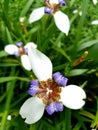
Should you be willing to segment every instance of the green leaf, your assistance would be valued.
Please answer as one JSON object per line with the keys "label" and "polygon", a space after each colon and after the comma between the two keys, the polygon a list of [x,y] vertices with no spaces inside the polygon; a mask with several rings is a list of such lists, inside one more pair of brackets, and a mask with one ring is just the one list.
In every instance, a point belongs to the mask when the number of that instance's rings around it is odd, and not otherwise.
{"label": "green leaf", "polygon": [[10,32],[6,26],[6,32],[8,40],[8,43],[13,44],[13,40],[11,35]]}
{"label": "green leaf", "polygon": [[14,80],[19,80],[28,82],[31,81],[27,78],[21,77],[1,77],[0,79],[0,83],[2,83]]}
{"label": "green leaf", "polygon": [[34,0],[31,0],[27,1],[27,2],[24,7],[20,14],[20,18],[21,17],[25,16],[28,11]]}
{"label": "green leaf", "polygon": [[78,44],[81,37],[81,33],[83,26],[85,23],[85,21],[87,13],[88,6],[89,0],[84,0],[82,6],[82,15],[78,23],[78,25],[76,29],[76,33],[74,45],[73,50],[74,55],[75,54],[78,48]]}
{"label": "green leaf", "polygon": [[3,57],[9,55],[4,51],[0,51],[0,57]]}
{"label": "green leaf", "polygon": [[97,106],[95,118],[92,123],[91,126],[93,129],[98,123],[98,97],[97,99]]}
{"label": "green leaf", "polygon": [[88,71],[88,69],[74,69],[70,71],[67,76],[76,76],[81,75]]}
{"label": "green leaf", "polygon": [[91,48],[89,49],[87,58],[90,59],[94,60],[98,60],[98,43],[96,44]]}
{"label": "green leaf", "polygon": [[61,48],[57,47],[53,48],[56,50],[60,53],[69,61],[71,61],[71,60],[70,56],[66,53],[66,51]]}
{"label": "green leaf", "polygon": [[91,119],[94,119],[95,118],[95,114],[94,116],[93,114],[89,112],[84,110],[85,111],[80,111],[80,114],[87,117]]}
{"label": "green leaf", "polygon": [[10,0],[4,0],[4,10],[7,14],[8,13],[9,3]]}
{"label": "green leaf", "polygon": [[78,46],[78,51],[80,51],[87,48],[92,46],[98,43],[98,38],[97,40],[93,40],[82,44]]}
{"label": "green leaf", "polygon": [[82,125],[81,121],[79,121],[72,130],[80,130],[80,129]]}

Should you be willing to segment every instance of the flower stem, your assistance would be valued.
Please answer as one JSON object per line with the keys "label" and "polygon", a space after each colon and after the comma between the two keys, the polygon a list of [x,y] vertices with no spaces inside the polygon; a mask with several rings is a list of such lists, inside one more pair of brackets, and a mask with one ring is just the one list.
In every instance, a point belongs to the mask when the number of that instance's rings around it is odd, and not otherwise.
{"label": "flower stem", "polygon": [[0,130],[5,130],[5,125],[6,127],[5,123],[6,125],[7,116],[9,112],[10,105],[13,94],[14,85],[12,86],[11,87],[11,83],[12,82],[8,83],[9,89],[7,93],[6,105],[5,106],[5,111],[4,111],[1,123],[1,129]]}
{"label": "flower stem", "polygon": [[[7,89],[6,99],[5,110],[4,110],[1,122],[1,126],[0,130],[5,130],[6,128],[5,129],[6,125],[7,117],[8,116],[11,103],[11,101],[13,97],[13,90],[15,86],[16,81],[14,80],[9,82],[8,81],[6,88],[7,88],[6,91]],[[15,70],[13,67],[10,74],[11,77],[15,72]],[[19,72],[15,73],[18,74],[18,73]]]}
{"label": "flower stem", "polygon": [[64,121],[65,126],[64,130],[71,130],[71,110],[68,108],[66,108],[65,111],[65,123]]}
{"label": "flower stem", "polygon": [[28,130],[36,130],[35,124],[31,125],[30,124],[30,129]]}

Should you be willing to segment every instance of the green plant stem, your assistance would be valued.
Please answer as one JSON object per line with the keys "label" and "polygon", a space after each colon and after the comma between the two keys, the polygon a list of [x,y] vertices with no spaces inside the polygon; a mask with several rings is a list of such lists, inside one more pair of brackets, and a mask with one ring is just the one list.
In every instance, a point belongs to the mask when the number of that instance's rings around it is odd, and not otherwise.
{"label": "green plant stem", "polygon": [[66,108],[65,113],[65,120],[64,125],[65,123],[64,127],[65,126],[64,130],[71,130],[71,110],[68,108]]}
{"label": "green plant stem", "polygon": [[[3,116],[1,122],[1,129],[0,130],[5,130],[7,117],[9,113],[11,101],[13,97],[13,90],[15,86],[16,81],[15,83],[16,80],[10,82],[8,82],[6,87],[8,88],[6,88],[7,90],[6,98],[5,109],[3,113]],[[11,75],[15,74],[15,69],[13,67],[11,70],[10,76],[13,76]],[[18,70],[17,73],[16,74],[18,74]]]}
{"label": "green plant stem", "polygon": [[35,124],[31,125],[30,124],[30,129],[28,130],[36,130]]}
{"label": "green plant stem", "polygon": [[7,125],[5,125],[7,117],[9,111],[11,100],[13,96],[13,93],[14,85],[12,86],[11,87],[9,83],[8,86],[10,86],[8,92],[7,91],[7,96],[5,108],[5,111],[4,111],[1,123],[1,129],[0,130],[5,130],[5,126]]}

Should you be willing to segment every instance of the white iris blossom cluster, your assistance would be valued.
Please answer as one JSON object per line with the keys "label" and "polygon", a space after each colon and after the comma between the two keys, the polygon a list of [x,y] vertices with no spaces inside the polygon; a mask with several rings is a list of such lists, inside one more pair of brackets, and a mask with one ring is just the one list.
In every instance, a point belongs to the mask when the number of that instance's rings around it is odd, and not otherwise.
{"label": "white iris blossom cluster", "polygon": [[17,42],[16,45],[12,44],[8,45],[6,45],[4,49],[5,51],[6,52],[10,55],[15,55],[16,57],[20,57],[22,65],[26,70],[30,71],[31,70],[31,66],[28,56],[28,47],[31,46],[34,48],[36,48],[37,47],[35,43],[31,42],[28,42],[24,47],[22,42]]}
{"label": "white iris blossom cluster", "polygon": [[[84,100],[86,97],[85,91],[80,87],[76,85],[70,84],[72,85],[67,85],[68,79],[61,74],[60,72],[52,73],[53,71],[53,66],[51,60],[44,54],[38,50],[36,45],[32,42],[27,43],[24,47],[22,42],[18,42],[16,45],[12,44],[8,45],[6,45],[4,49],[8,54],[17,56],[18,57],[20,56],[21,63],[24,68],[28,71],[32,70],[35,75],[38,78],[36,79],[31,80],[29,90],[28,88],[28,93],[32,96],[26,100],[21,107],[19,112],[20,114],[27,124],[31,124],[37,122],[43,116],[44,112],[45,109],[49,115],[51,115],[55,112],[59,112],[63,111],[63,105],[71,109],[76,109],[74,110],[80,109],[84,106],[85,102]],[[43,15],[46,14],[53,15],[55,23],[58,29],[67,35],[69,31],[70,27],[69,17],[58,9],[59,8],[66,5],[65,1],[63,0],[45,0],[45,2],[46,6],[35,9],[30,15],[29,22],[31,23],[36,21],[42,18]]]}
{"label": "white iris blossom cluster", "polygon": [[[62,111],[63,109],[63,105],[69,108],[74,109],[80,109],[85,103],[84,99],[86,98],[86,95],[83,89],[80,87],[76,85],[66,85],[67,83],[67,79],[58,72],[53,75],[52,72],[52,68],[53,70],[52,64],[49,58],[41,52],[31,47],[28,51],[28,56],[30,60],[31,66],[34,73],[38,79],[36,80],[31,81],[31,85],[28,92],[33,96],[26,100],[20,109],[20,115],[24,118],[26,123],[31,124],[36,122],[41,118],[44,113],[44,110],[46,110],[50,115],[55,112]],[[53,87],[54,86],[52,89],[51,85],[51,83]],[[50,82],[49,80],[50,78]],[[56,97],[58,98],[55,98]]]}

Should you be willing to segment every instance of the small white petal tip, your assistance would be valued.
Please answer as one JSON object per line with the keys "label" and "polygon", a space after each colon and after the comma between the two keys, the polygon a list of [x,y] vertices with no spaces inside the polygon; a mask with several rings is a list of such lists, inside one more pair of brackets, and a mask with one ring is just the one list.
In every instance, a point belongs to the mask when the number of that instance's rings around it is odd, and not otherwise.
{"label": "small white petal tip", "polygon": [[7,118],[7,120],[11,121],[10,120],[12,119],[11,115],[8,115]]}
{"label": "small white petal tip", "polygon": [[77,9],[75,9],[74,11],[73,9],[73,14],[74,14],[78,13],[78,10],[79,12],[79,15],[82,16],[82,11],[80,11]]}

